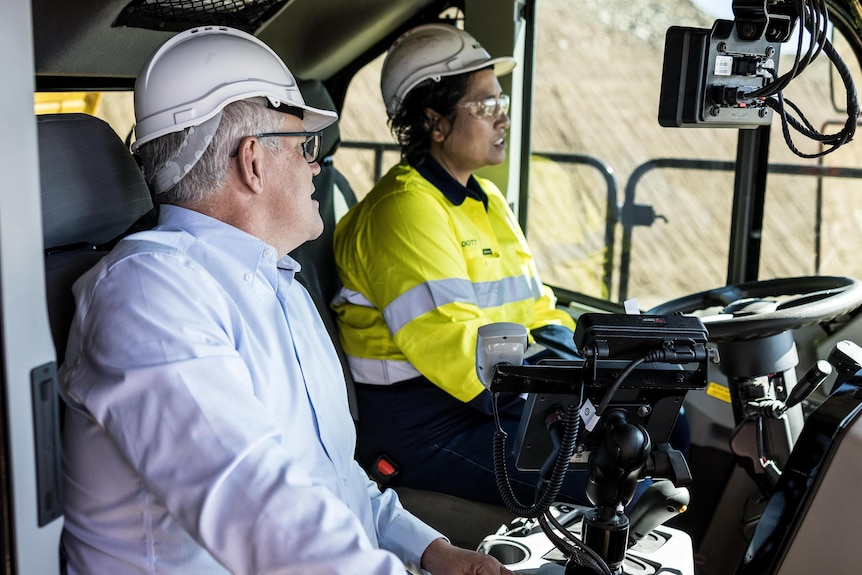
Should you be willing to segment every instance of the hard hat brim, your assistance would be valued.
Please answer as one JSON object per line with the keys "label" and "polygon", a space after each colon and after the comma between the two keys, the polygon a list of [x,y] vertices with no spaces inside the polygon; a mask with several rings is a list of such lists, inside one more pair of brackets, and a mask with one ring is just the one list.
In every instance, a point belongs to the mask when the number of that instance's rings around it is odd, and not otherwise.
{"label": "hard hat brim", "polygon": [[310,106],[291,103],[291,106],[299,108],[303,110],[303,121],[306,131],[313,132],[320,131],[337,121],[338,116],[335,112],[323,109],[315,108]]}

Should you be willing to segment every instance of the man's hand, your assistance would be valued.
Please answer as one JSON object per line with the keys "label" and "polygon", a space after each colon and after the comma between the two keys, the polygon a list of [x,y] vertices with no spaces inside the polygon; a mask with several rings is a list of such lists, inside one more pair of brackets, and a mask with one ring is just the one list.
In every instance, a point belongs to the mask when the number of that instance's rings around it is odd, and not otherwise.
{"label": "man's hand", "polygon": [[435,539],[425,550],[421,559],[421,567],[434,575],[515,575],[515,573],[504,566],[494,557],[454,546],[449,543],[444,539]]}

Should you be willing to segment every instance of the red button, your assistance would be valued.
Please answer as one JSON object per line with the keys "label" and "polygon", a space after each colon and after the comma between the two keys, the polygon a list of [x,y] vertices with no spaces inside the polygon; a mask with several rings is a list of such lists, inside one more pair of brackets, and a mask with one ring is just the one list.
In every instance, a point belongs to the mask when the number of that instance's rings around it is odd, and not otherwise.
{"label": "red button", "polygon": [[396,471],[395,467],[388,461],[382,458],[377,461],[377,469],[383,476],[388,477],[394,474]]}

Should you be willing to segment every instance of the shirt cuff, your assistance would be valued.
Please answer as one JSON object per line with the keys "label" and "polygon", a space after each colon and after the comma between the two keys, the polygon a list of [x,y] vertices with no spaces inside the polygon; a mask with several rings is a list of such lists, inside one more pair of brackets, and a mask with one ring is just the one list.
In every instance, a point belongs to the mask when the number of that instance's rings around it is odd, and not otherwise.
{"label": "shirt cuff", "polygon": [[423,554],[432,541],[442,538],[448,542],[448,538],[406,511],[395,519],[387,531],[386,540],[381,542],[381,546],[401,558],[410,569],[418,571],[421,563],[421,559]]}

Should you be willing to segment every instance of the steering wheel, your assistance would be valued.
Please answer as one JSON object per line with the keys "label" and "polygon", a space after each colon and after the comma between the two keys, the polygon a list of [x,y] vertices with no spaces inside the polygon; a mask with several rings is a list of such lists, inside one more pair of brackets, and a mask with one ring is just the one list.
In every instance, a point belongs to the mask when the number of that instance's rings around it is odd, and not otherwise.
{"label": "steering wheel", "polygon": [[695,314],[716,307],[723,308],[717,315],[701,315],[702,320],[708,331],[710,341],[737,341],[765,337],[789,330],[826,322],[851,312],[862,304],[862,283],[852,278],[827,276],[812,276],[808,277],[783,278],[734,284],[678,298],[659,305],[647,311],[650,315]]}

